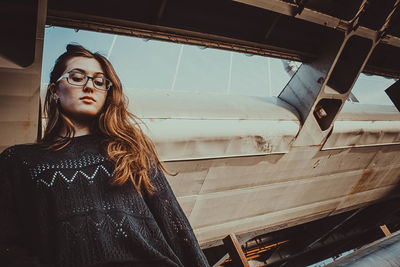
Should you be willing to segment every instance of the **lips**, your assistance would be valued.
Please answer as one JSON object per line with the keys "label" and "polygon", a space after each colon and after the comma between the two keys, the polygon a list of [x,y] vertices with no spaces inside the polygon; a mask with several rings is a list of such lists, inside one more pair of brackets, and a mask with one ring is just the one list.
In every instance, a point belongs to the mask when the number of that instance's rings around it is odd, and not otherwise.
{"label": "lips", "polygon": [[96,101],[93,97],[87,96],[83,96],[85,97],[81,97],[80,100],[89,101],[91,101],[96,102]]}

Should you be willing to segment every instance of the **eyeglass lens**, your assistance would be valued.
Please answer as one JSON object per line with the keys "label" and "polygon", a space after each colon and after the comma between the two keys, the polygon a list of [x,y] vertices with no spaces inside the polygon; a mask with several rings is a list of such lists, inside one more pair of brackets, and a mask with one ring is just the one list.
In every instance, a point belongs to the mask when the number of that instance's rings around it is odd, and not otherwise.
{"label": "eyeglass lens", "polygon": [[[68,82],[74,85],[80,86],[86,84],[89,78],[87,75],[81,72],[76,71],[72,71],[71,73],[70,71],[68,78]],[[100,75],[99,76],[91,77],[94,86],[98,89],[102,90],[106,90],[110,87],[109,82],[104,76]]]}

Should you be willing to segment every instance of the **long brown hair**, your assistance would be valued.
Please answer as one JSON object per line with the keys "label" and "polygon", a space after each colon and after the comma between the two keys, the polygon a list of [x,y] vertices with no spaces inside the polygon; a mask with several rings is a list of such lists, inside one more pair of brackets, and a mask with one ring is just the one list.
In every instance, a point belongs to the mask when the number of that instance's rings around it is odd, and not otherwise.
{"label": "long brown hair", "polygon": [[[68,118],[62,111],[58,102],[54,98],[54,86],[57,86],[57,80],[65,71],[68,60],[75,57],[84,57],[96,59],[101,65],[106,77],[112,81],[112,88],[108,91],[105,103],[101,111],[93,121],[91,127],[91,132],[104,136],[103,148],[109,159],[115,165],[114,174],[113,185],[124,185],[129,179],[138,192],[143,188],[150,194],[154,191],[154,187],[149,178],[152,169],[157,171],[157,166],[160,166],[163,171],[166,171],[158,157],[153,143],[144,133],[139,123],[141,120],[127,110],[127,99],[122,90],[122,85],[111,63],[103,56],[97,52],[93,53],[79,45],[69,44],[66,48],[67,51],[58,57],[50,75],[50,82],[47,91],[44,106],[44,111],[47,117],[47,122],[43,137],[39,142],[45,145],[47,148],[56,150],[61,149],[70,143],[75,134],[73,123]],[[66,132],[66,136],[60,138],[59,135],[63,128]]]}

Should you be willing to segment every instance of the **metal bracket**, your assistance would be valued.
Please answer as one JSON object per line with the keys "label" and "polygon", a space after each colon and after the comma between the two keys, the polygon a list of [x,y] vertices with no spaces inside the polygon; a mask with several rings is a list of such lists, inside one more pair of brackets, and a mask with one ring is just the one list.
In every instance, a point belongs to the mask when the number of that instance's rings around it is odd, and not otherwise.
{"label": "metal bracket", "polygon": [[297,6],[297,8],[293,10],[292,16],[300,15],[304,9],[305,5],[308,1],[309,0],[295,0],[295,2]]}
{"label": "metal bracket", "polygon": [[334,39],[328,40],[326,44],[321,46],[321,54],[314,62],[308,63],[303,63],[296,73],[285,87],[278,97],[287,102],[296,108],[301,116],[302,126],[292,146],[294,147],[311,146],[322,146],[328,136],[337,115],[340,111],[350,94],[353,86],[358,76],[364,67],[377,43],[373,39],[363,38],[355,35],[353,30],[350,34],[338,33]]}
{"label": "metal bracket", "polygon": [[400,0],[396,0],[396,1],[391,12],[388,15],[384,23],[378,32],[377,41],[378,41],[386,37],[387,33],[391,26],[391,21],[393,17],[394,14],[400,10],[399,8],[400,4]]}
{"label": "metal bracket", "polygon": [[363,0],[358,11],[354,17],[349,22],[347,33],[349,34],[350,33],[353,31],[356,31],[359,26],[359,20],[361,16],[365,11],[368,4],[368,0]]}

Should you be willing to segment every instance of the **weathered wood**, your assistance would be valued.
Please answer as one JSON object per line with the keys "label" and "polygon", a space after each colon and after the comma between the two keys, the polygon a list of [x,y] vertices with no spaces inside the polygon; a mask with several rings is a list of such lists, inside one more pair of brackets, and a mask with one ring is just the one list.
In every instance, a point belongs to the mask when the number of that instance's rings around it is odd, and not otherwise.
{"label": "weathered wood", "polygon": [[385,224],[383,225],[381,225],[380,228],[385,235],[386,236],[390,236],[391,234],[390,230],[389,230]]}
{"label": "weathered wood", "polygon": [[240,245],[234,233],[229,234],[231,235],[226,236],[223,240],[223,242],[228,251],[234,265],[235,266],[245,267],[249,267],[249,266],[248,262]]}

